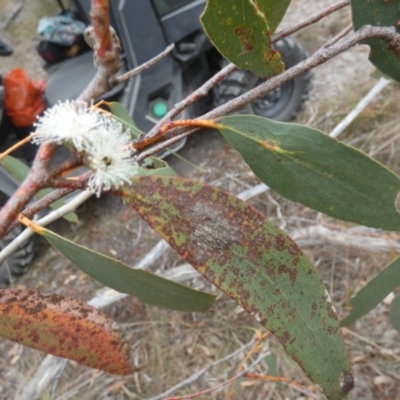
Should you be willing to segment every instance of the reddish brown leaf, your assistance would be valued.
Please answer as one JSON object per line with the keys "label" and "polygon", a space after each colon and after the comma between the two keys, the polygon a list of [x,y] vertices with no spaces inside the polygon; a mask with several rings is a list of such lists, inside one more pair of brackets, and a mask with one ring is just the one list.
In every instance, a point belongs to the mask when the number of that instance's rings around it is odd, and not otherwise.
{"label": "reddish brown leaf", "polygon": [[0,291],[0,336],[36,349],[58,356],[70,359],[91,367],[103,370],[109,373],[124,375],[132,373],[132,368],[129,358],[129,344],[121,339],[121,331],[114,321],[96,309],[80,301],[54,294],[46,296],[34,290],[22,289],[5,289]]}

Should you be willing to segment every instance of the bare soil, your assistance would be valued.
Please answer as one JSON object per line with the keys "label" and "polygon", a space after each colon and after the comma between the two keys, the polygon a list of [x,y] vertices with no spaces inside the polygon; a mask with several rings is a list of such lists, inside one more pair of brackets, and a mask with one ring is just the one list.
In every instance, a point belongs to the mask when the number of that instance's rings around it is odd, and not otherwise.
{"label": "bare soil", "polygon": [[[203,314],[180,313],[162,310],[141,304],[132,296],[104,310],[120,323],[132,345],[132,351],[138,366],[147,359],[145,366],[133,375],[126,378],[112,376],[68,362],[63,375],[42,394],[42,399],[146,399],[161,393],[210,363],[228,354],[249,341],[256,331],[263,331],[262,327],[223,295],[210,312]],[[400,394],[400,351],[398,347],[399,334],[388,323],[388,304],[382,304],[356,324],[352,330],[344,332],[355,374],[356,386],[349,399],[382,400],[398,399]],[[157,243],[158,238],[132,210],[122,205],[120,200],[109,196],[87,202],[77,211],[80,219],[78,227],[59,220],[52,228],[79,243],[134,265]],[[368,47],[358,46],[315,69],[313,90],[305,111],[298,120],[328,132],[344,117],[375,82],[369,75],[374,69],[368,62]],[[372,276],[382,269],[395,255],[390,249],[385,253],[361,251],[352,247],[327,244],[305,249],[330,290],[335,305],[341,318],[349,311],[349,298]],[[195,177],[236,193],[259,183],[236,152],[232,150],[216,132],[203,131],[190,138],[180,155],[208,172],[203,172],[174,157],[167,159],[179,175]],[[78,270],[45,243],[41,242],[39,252],[31,269],[17,284],[88,301],[100,286]],[[24,67],[33,79],[46,77],[34,50],[36,20],[43,15],[54,13],[54,1],[26,1],[22,11],[5,32],[15,49],[15,56],[1,60],[0,74],[18,66]],[[398,119],[399,87],[393,84],[363,112],[344,134],[344,138],[368,153],[378,148],[397,132],[378,129]],[[0,346],[3,355],[0,365],[0,399],[15,399],[35,372],[45,355],[39,352],[2,340]],[[322,216],[299,205],[286,201],[276,194],[269,192],[252,199],[250,203],[266,214],[269,218],[289,231],[299,227],[322,225],[344,227],[343,223]],[[297,387],[258,380],[243,379],[235,385],[235,399],[320,399],[325,398],[312,388],[305,393]],[[343,10],[314,26],[307,28],[296,36],[311,53],[350,23],[349,10]],[[295,381],[307,389],[309,382],[297,365],[291,361],[274,338],[270,336],[262,342],[262,351],[269,350],[276,356],[278,374]],[[235,374],[244,355],[212,369],[201,379],[179,391],[181,395],[196,392],[222,382]],[[313,1],[299,0],[293,2],[283,24],[287,26],[331,3],[327,0]],[[374,156],[398,173],[400,163],[397,155],[398,145],[394,140]],[[151,269],[160,271],[170,269],[183,262],[170,250]],[[229,387],[198,399],[227,399]],[[2,0],[2,14],[14,5],[13,0]],[[268,375],[266,364],[260,364],[254,372]],[[188,283],[210,289],[205,282],[197,280]]]}

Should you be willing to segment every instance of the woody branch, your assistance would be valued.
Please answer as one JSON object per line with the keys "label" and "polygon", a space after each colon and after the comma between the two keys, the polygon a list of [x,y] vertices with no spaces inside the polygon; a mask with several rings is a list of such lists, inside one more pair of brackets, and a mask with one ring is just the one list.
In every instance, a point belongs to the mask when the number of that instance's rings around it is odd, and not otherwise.
{"label": "woody branch", "polygon": [[[110,89],[109,80],[117,72],[120,67],[120,50],[119,41],[115,34],[110,31],[109,12],[109,5],[108,0],[92,0],[92,9],[91,13],[92,21],[92,27],[89,28],[89,41],[93,48],[94,52],[94,61],[97,71],[95,76],[89,85],[80,96],[79,100],[89,102],[95,99]],[[16,192],[0,211],[0,238],[4,236],[10,229],[10,227],[38,191],[49,186],[54,186],[55,178],[61,175],[65,168],[57,168],[49,169],[49,164],[55,150],[56,145],[52,143],[42,143],[39,148],[32,167],[27,177]],[[79,157],[75,157],[71,165],[77,165],[81,164]],[[48,198],[53,200],[54,196]],[[60,196],[64,191],[59,192]],[[47,203],[42,201],[42,205]]]}

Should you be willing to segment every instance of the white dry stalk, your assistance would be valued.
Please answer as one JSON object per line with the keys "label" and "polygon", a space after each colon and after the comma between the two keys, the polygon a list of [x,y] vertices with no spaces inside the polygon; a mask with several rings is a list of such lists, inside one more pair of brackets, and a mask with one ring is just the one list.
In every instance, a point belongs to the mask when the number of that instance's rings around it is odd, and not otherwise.
{"label": "white dry stalk", "polygon": [[337,138],[354,120],[371,102],[375,100],[377,95],[391,82],[393,82],[392,80],[382,77],[381,77],[377,83],[373,87],[360,101],[352,111],[328,134],[332,137]]}
{"label": "white dry stalk", "polygon": [[[372,252],[384,253],[388,253],[394,250],[396,253],[400,253],[400,243],[396,240],[383,237],[381,231],[373,229],[364,229],[359,228],[341,229],[336,230],[330,229],[321,225],[317,225],[304,228],[300,228],[292,231],[289,234],[292,239],[302,247],[319,246],[325,243],[368,250]],[[309,239],[312,239],[311,243]]]}
{"label": "white dry stalk", "polygon": [[[74,211],[82,204],[90,198],[94,194],[89,191],[84,191],[76,196],[75,198],[63,206],[53,211],[44,217],[34,223],[40,226],[45,226],[57,220],[67,214]],[[0,251],[0,264],[4,261],[30,238],[34,233],[31,229],[27,228],[19,235],[8,245]]]}

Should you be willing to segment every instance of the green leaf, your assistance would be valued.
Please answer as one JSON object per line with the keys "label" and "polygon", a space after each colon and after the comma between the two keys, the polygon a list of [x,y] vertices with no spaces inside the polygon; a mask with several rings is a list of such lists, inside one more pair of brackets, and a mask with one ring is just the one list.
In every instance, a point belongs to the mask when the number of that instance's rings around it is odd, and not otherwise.
{"label": "green leaf", "polygon": [[[7,156],[1,160],[0,159],[0,164],[9,172],[14,179],[20,183],[24,181],[28,174],[30,170],[28,166],[19,160],[11,156]],[[77,214],[73,212],[71,212],[63,216],[63,218],[70,222],[74,223],[78,223],[79,221]],[[44,197],[53,191],[52,189],[42,189],[37,193],[35,197],[39,199]],[[49,205],[53,209],[57,209],[65,205],[65,202],[61,199]]]}
{"label": "green leaf", "polygon": [[349,326],[373,309],[389,294],[398,286],[400,285],[400,257],[398,257],[381,271],[381,272],[369,281],[350,301],[352,308],[352,312],[340,322],[340,326]]}
{"label": "green leaf", "polygon": [[208,293],[195,290],[175,282],[168,280],[146,271],[131,268],[123,263],[68,240],[44,228],[41,227],[34,231],[41,235],[45,238],[69,260],[77,267],[85,273],[104,285],[113,289],[121,293],[125,293],[136,296],[142,302],[160,307],[181,311],[206,311],[214,302],[215,296]]}
{"label": "green leaf", "polygon": [[138,170],[138,175],[145,176],[154,175],[171,176],[175,176],[176,174],[172,167],[169,166],[165,161],[160,159],[156,157],[150,157],[145,160],[145,163],[148,168],[139,167]]}
{"label": "green leaf", "polygon": [[28,166],[19,160],[11,156],[7,156],[0,160],[0,164],[12,175],[14,179],[20,183],[26,178],[30,170]]}
{"label": "green leaf", "polygon": [[391,302],[390,307],[390,311],[389,315],[390,321],[392,325],[396,330],[400,332],[400,296],[398,296]]}
{"label": "green leaf", "polygon": [[386,230],[400,230],[400,214],[396,208],[395,203],[400,190],[400,178],[381,164],[356,149],[332,138],[318,130],[296,124],[283,123],[256,116],[236,115],[221,118],[218,128],[229,143],[239,152],[258,178],[284,197],[336,218]]}
{"label": "green leaf", "polygon": [[[399,34],[400,32],[400,26],[397,24],[400,19],[400,0],[392,0],[388,1],[378,0],[351,0],[351,6],[354,30],[358,29],[363,25],[382,26],[394,27]],[[369,45],[371,49],[369,59],[374,66],[378,68],[381,72],[397,81],[400,81],[400,61],[392,51],[388,50],[387,43],[379,39],[368,39],[362,42]]]}
{"label": "green leaf", "polygon": [[55,294],[51,295],[42,295],[38,291],[20,288],[16,289],[5,289],[0,291],[0,336],[59,357],[64,357],[94,368],[100,369],[112,374],[128,375],[133,372],[132,365],[130,361],[130,346],[128,342],[122,340],[122,332],[111,318],[85,303],[80,301]]}
{"label": "green leaf", "polygon": [[133,120],[128,111],[121,103],[115,102],[107,102],[107,106],[109,107],[114,118],[123,123],[130,131],[133,137],[138,137],[138,136],[143,133],[136,127],[136,125]]}
{"label": "green leaf", "polygon": [[267,20],[270,28],[271,33],[275,32],[276,29],[284,16],[291,1],[292,0],[278,0],[280,1],[272,0],[256,0],[256,4],[262,13],[263,13]]}
{"label": "green leaf", "polygon": [[271,44],[270,31],[267,20],[255,3],[251,0],[208,0],[206,8],[201,17],[201,21],[206,33],[214,45],[223,56],[240,68],[248,70],[265,78],[278,74],[284,70],[284,64],[282,63],[280,54],[272,48]]}
{"label": "green leaf", "polygon": [[[287,351],[312,379],[316,383],[320,385],[330,399],[340,399],[351,389],[352,381],[348,359],[336,315],[326,293],[325,288],[315,269],[301,250],[285,233],[267,220],[265,216],[241,200],[225,192],[194,180],[187,180],[175,177],[153,177],[134,177],[131,189],[124,189],[123,199],[133,206],[143,219],[187,261],[207,279],[234,300],[249,313],[259,318],[261,323],[278,338]],[[347,383],[340,389],[340,379]]]}

